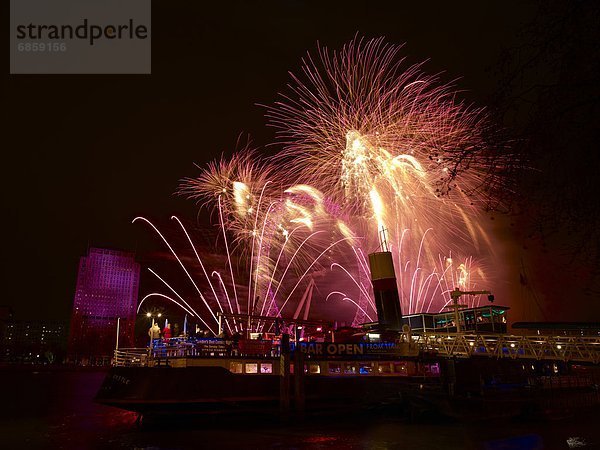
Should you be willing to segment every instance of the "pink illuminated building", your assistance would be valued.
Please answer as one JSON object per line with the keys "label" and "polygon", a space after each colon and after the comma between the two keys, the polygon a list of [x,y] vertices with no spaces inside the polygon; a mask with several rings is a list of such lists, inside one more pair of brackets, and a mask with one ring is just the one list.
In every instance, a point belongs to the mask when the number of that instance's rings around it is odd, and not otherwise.
{"label": "pink illuminated building", "polygon": [[116,344],[117,320],[120,318],[119,347],[132,347],[134,342],[134,330],[138,297],[140,266],[135,260],[132,253],[106,249],[90,248],[87,256],[81,257],[80,261],[70,329],[68,351],[70,361],[82,364],[104,364],[110,361]]}

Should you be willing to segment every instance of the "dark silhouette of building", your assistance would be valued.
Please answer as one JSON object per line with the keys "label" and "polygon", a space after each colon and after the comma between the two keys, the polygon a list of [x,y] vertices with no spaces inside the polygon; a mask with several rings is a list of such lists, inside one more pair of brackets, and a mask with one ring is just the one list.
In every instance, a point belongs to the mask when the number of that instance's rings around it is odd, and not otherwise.
{"label": "dark silhouette of building", "polygon": [[66,347],[66,323],[62,321],[38,320],[14,320],[12,316],[1,319],[1,341],[0,358],[6,362],[47,363],[55,363],[60,362],[64,359]]}
{"label": "dark silhouette of building", "polygon": [[140,266],[136,261],[132,253],[106,249],[90,248],[87,256],[81,257],[80,261],[69,336],[68,354],[70,362],[87,365],[108,364],[115,348],[117,331],[117,323],[119,320],[119,347],[132,347],[134,342],[134,332],[139,284]]}

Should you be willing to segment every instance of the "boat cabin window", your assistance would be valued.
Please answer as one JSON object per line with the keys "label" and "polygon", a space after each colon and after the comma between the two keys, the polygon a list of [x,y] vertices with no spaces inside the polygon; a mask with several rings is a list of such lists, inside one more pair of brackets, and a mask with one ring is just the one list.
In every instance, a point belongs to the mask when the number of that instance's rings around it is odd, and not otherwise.
{"label": "boat cabin window", "polygon": [[341,363],[330,363],[328,364],[329,368],[329,373],[332,374],[341,374]]}
{"label": "boat cabin window", "polygon": [[435,328],[450,331],[456,331],[456,326],[454,322],[454,314],[437,314],[435,322]]}
{"label": "boat cabin window", "polygon": [[272,367],[272,363],[261,363],[260,368],[260,373],[263,374],[271,374],[273,371]]}
{"label": "boat cabin window", "polygon": [[417,331],[426,331],[431,330],[435,328],[434,321],[435,323],[434,314],[426,313],[422,313],[420,314],[416,314],[405,316],[402,318],[403,324],[406,324],[410,326],[412,330]]}
{"label": "boat cabin window", "polygon": [[394,373],[402,375],[408,375],[406,363],[404,362],[397,362],[393,364],[394,366]]}
{"label": "boat cabin window", "polygon": [[461,326],[464,331],[471,331],[476,329],[476,314],[474,310],[467,310],[469,311],[464,311],[461,315]]}
{"label": "boat cabin window", "polygon": [[362,374],[368,374],[372,373],[373,369],[373,364],[371,363],[360,363],[359,366],[359,373]]}
{"label": "boat cabin window", "polygon": [[347,374],[356,374],[357,372],[357,368],[355,364],[347,363],[345,364],[344,365],[344,373]]}
{"label": "boat cabin window", "polygon": [[319,364],[311,363],[309,366],[309,373],[312,374],[317,374],[321,373]]}
{"label": "boat cabin window", "polygon": [[394,372],[402,376],[414,376],[416,373],[416,366],[415,362],[411,361],[404,361],[400,362],[394,362]]}
{"label": "boat cabin window", "polygon": [[246,363],[245,366],[245,373],[250,374],[256,374],[258,371],[258,364],[256,363]]}
{"label": "boat cabin window", "polygon": [[243,368],[242,363],[238,362],[231,362],[230,365],[230,372],[235,373],[241,373],[243,372]]}
{"label": "boat cabin window", "polygon": [[391,364],[386,362],[380,362],[378,365],[378,372],[381,373],[391,373],[392,369]]}
{"label": "boat cabin window", "polygon": [[435,363],[431,364],[423,364],[423,371],[425,376],[438,377],[440,376],[440,372],[439,363]]}

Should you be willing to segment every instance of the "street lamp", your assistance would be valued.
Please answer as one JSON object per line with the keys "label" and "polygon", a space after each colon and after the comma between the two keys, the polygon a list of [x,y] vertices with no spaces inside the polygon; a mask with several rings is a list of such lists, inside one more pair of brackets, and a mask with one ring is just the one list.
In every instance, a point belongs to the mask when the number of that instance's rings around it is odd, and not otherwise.
{"label": "street lamp", "polygon": [[150,319],[150,326],[149,333],[150,343],[149,348],[152,349],[153,345],[153,334],[154,318],[160,318],[162,315],[162,313],[158,313],[154,316],[151,312],[147,312],[146,315],[147,318]]}
{"label": "street lamp", "polygon": [[149,349],[152,349],[152,345],[153,341],[152,337],[153,331],[153,320],[152,315],[149,311],[146,315],[150,320],[150,327],[148,332],[150,341],[149,344]]}

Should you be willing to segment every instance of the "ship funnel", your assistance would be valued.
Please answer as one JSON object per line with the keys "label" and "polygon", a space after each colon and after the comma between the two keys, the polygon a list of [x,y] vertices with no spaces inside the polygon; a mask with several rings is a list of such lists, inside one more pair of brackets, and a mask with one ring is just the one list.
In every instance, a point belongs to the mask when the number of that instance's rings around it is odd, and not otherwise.
{"label": "ship funnel", "polygon": [[392,253],[388,251],[369,254],[369,263],[371,274],[371,279],[374,292],[379,325],[381,329],[385,329],[399,331],[402,329],[402,315],[399,296],[393,264]]}

